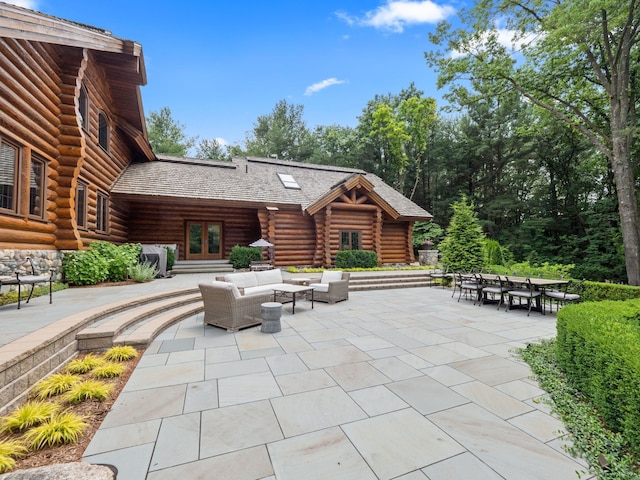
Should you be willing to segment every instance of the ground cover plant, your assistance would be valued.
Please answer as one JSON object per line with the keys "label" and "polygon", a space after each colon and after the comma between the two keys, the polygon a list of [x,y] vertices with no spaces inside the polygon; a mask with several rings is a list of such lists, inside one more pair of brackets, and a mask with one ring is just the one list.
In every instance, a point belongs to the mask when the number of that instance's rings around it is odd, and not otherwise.
{"label": "ground cover plant", "polygon": [[34,386],[29,400],[4,417],[0,418],[0,473],[12,470],[24,469],[53,464],[80,461],[84,451],[124,386],[138,361],[139,353],[135,348],[128,346],[117,346],[101,354],[82,355],[68,364],[61,372],[50,375]]}
{"label": "ground cover plant", "polygon": [[[529,364],[539,384],[548,394],[547,401],[555,414],[560,417],[569,433],[569,439],[573,444],[566,449],[573,456],[585,458],[589,464],[588,473],[601,480],[640,480],[638,453],[633,450],[623,436],[607,428],[598,412],[569,381],[557,362],[555,340],[549,340],[529,345],[517,353]],[[587,478],[587,472],[577,472],[580,478]]]}

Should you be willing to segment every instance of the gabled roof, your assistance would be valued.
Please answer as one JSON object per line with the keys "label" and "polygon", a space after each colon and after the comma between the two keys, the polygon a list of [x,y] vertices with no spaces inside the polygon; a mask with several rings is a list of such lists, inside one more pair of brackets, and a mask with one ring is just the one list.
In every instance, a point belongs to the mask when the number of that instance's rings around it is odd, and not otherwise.
{"label": "gabled roof", "polygon": [[[197,203],[214,201],[219,204],[253,207],[267,206],[274,207],[297,207],[308,213],[313,214],[348,190],[356,187],[366,189],[371,200],[394,218],[425,220],[432,218],[430,214],[385,183],[378,177],[362,170],[253,157],[235,158],[230,162],[192,159],[159,155],[157,161],[146,163],[131,163],[113,186],[111,193],[122,198],[162,201],[174,201],[178,198]],[[287,188],[279,178],[278,173],[291,175],[300,188]]]}
{"label": "gabled roof", "polygon": [[0,37],[4,37],[91,50],[99,64],[103,67],[112,92],[115,112],[146,138],[146,127],[141,95],[139,87],[147,83],[142,46],[136,42],[115,37],[109,31],[91,26],[70,21],[6,3],[0,1]]}

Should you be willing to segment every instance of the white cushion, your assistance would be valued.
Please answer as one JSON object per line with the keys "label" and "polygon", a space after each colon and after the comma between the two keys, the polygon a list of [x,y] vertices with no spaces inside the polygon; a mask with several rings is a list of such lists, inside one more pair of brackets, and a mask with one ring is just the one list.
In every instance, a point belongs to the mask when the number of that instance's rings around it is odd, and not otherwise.
{"label": "white cushion", "polygon": [[272,269],[270,270],[258,271],[254,272],[257,281],[257,285],[278,284],[283,283],[282,274],[280,269]]}
{"label": "white cushion", "polygon": [[315,292],[322,292],[327,293],[329,288],[329,284],[327,283],[313,283],[309,284],[309,287],[313,287]]}
{"label": "white cushion", "polygon": [[230,290],[231,291],[235,298],[239,298],[241,295],[239,291],[237,286],[235,284],[228,282],[216,281],[212,281],[211,284],[216,287],[219,288],[226,290]]}
{"label": "white cushion", "polygon": [[324,270],[320,282],[321,284],[325,284],[330,282],[343,280],[342,279],[342,271],[326,270]]}
{"label": "white cushion", "polygon": [[226,282],[230,282],[234,284],[239,288],[253,287],[258,285],[256,277],[254,272],[240,272],[238,273],[225,274],[224,278]]}

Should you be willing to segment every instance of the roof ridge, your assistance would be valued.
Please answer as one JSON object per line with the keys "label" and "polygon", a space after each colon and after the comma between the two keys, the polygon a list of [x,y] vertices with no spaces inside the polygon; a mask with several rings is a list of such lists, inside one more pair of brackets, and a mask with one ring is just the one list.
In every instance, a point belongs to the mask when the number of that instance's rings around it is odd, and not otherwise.
{"label": "roof ridge", "polygon": [[314,170],[331,171],[342,173],[347,173],[352,174],[356,173],[361,174],[366,174],[367,172],[363,170],[355,168],[343,167],[320,164],[316,164],[271,158],[247,156],[247,158],[237,157],[232,160],[245,160],[249,162],[284,166]]}

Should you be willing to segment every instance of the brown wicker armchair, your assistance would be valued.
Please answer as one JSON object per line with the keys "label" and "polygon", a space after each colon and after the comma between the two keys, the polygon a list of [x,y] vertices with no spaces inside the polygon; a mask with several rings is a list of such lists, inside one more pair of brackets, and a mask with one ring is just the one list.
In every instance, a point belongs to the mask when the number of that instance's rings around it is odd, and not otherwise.
{"label": "brown wicker armchair", "polygon": [[241,296],[238,289],[234,284],[227,282],[212,281],[198,284],[204,304],[204,323],[225,328],[229,331],[234,331],[261,323],[261,304],[271,301],[273,295],[269,293]]}
{"label": "brown wicker armchair", "polygon": [[309,286],[314,288],[313,295],[314,301],[326,302],[331,304],[348,299],[349,293],[349,283],[350,273],[346,272],[328,270],[323,273],[322,278],[316,283],[310,283]]}

